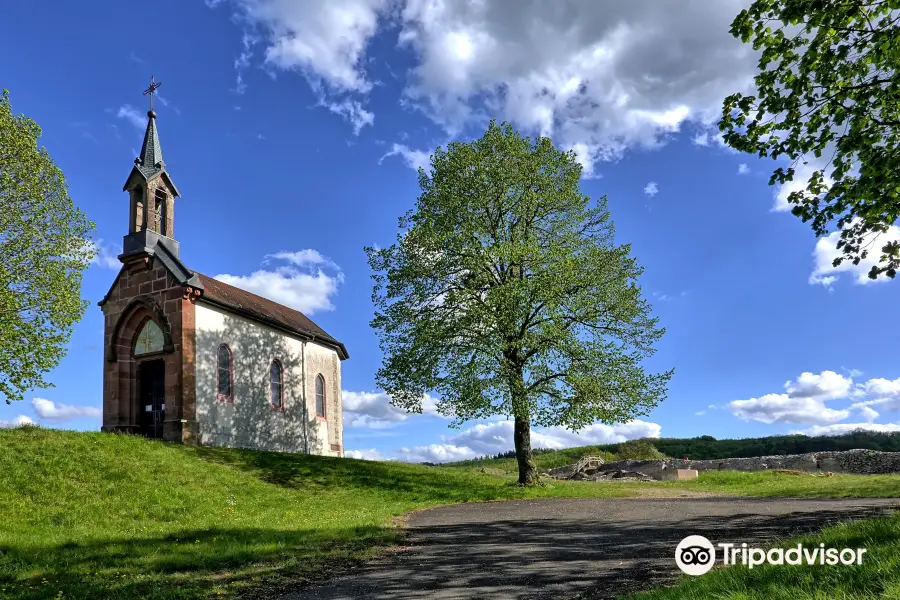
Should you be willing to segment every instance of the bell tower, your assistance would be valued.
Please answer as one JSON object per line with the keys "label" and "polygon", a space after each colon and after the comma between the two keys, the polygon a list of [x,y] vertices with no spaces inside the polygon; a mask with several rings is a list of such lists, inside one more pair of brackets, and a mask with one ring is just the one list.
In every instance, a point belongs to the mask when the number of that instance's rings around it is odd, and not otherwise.
{"label": "bell tower", "polygon": [[119,257],[124,263],[132,255],[147,252],[158,244],[163,244],[176,258],[179,254],[178,244],[174,238],[174,199],[180,195],[166,168],[162,153],[156,121],[157,116],[153,109],[153,95],[161,83],[151,78],[150,87],[143,93],[150,96],[150,109],[147,113],[148,120],[139,156],[134,161],[134,165],[123,188],[129,195],[129,220],[127,234],[124,239],[123,252]]}

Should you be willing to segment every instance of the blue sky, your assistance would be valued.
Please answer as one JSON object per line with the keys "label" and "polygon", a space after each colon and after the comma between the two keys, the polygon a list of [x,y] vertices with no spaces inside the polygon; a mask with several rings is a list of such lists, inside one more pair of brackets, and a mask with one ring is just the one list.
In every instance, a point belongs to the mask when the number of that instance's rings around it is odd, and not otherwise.
{"label": "blue sky", "polygon": [[161,1],[141,4],[97,0],[89,3],[58,3],[51,12],[37,2],[6,6],[0,36],[14,52],[0,59],[0,79],[15,107],[43,126],[43,142],[67,176],[74,201],[96,222],[101,256],[85,275],[83,294],[92,304],[73,334],[67,358],[48,377],[57,387],[28,394],[25,402],[0,406],[0,423],[9,424],[26,418],[51,427],[98,430],[102,390],[102,313],[96,305],[113,280],[129,210],[122,186],[140,145],[148,99],[141,94],[152,74],[163,83],[155,106],[166,165],[183,196],[176,203],[175,234],[188,267],[300,308],[347,346],[352,358],[344,363],[345,445],[356,456],[437,461],[511,449],[512,429],[503,418],[450,430],[440,415],[409,416],[391,407],[373,381],[381,356],[371,328],[371,279],[362,246],[391,244],[397,234],[397,218],[414,205],[418,190],[415,169],[437,145],[481,135],[487,118],[508,119],[527,134],[548,133],[561,148],[574,149],[586,168],[582,188],[589,196],[607,195],[619,242],[628,242],[646,270],[640,282],[667,331],[647,369],[676,369],[667,400],[649,415],[629,424],[595,425],[577,435],[555,428],[535,431],[535,445],[552,447],[612,441],[645,435],[743,437],[798,431],[818,433],[864,427],[900,430],[900,323],[894,318],[899,282],[867,282],[867,265],[832,270],[835,237],[816,240],[808,226],[783,210],[787,191],[766,184],[774,164],[724,149],[713,126],[723,98],[750,85],[756,57],[727,34],[729,22],[746,2],[693,3],[649,2],[490,3],[486,9],[441,0],[277,0]]}

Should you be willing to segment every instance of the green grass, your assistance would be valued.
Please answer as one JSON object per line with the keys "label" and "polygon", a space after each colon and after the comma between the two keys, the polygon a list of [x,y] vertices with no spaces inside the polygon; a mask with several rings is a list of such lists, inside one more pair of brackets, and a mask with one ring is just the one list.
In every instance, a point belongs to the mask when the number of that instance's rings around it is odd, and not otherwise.
{"label": "green grass", "polygon": [[742,566],[719,567],[704,575],[696,577],[683,576],[677,585],[631,596],[635,600],[864,600],[900,598],[900,513],[893,516],[849,523],[827,528],[816,534],[797,538],[769,546],[787,548],[800,543],[810,549],[822,543],[829,548],[867,548],[861,565],[845,566],[815,565],[811,566],[769,565],[756,566],[752,569]]}
{"label": "green grass", "polygon": [[526,489],[513,486],[514,476],[479,472],[478,467],[439,467],[168,444],[131,436],[21,428],[0,431],[0,598],[18,600],[59,599],[173,599],[265,596],[291,586],[322,578],[351,561],[362,560],[399,541],[399,531],[391,525],[391,518],[417,508],[458,502],[557,496],[628,496],[663,487],[760,495],[821,496],[825,495],[900,496],[900,477],[799,477],[777,474],[706,474],[697,482],[599,484],[586,482],[555,482],[545,487]]}
{"label": "green grass", "polygon": [[346,561],[364,559],[399,540],[390,518],[421,507],[460,502],[550,496],[621,496],[633,494],[638,485],[589,485],[570,482],[530,490],[512,486],[513,478],[455,469],[443,469],[407,464],[176,445],[129,436],[22,428],[0,431],[0,598],[28,599],[49,598],[141,598],[160,599],[221,597],[241,593],[252,597],[323,576]]}
{"label": "green grass", "polygon": [[680,489],[722,493],[739,496],[829,498],[859,497],[884,498],[900,497],[900,475],[858,475],[836,474],[830,477],[769,471],[759,472],[717,471],[704,471],[697,480],[676,483]]}

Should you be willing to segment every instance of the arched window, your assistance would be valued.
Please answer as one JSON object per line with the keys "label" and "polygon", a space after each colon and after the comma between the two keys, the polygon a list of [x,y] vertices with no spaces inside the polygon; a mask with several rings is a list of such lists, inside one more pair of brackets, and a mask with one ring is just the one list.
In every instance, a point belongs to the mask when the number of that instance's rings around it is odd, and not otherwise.
{"label": "arched window", "polygon": [[217,399],[224,401],[233,401],[233,365],[232,354],[229,348],[226,344],[221,344],[218,349],[217,356]]}
{"label": "arched window", "polygon": [[283,370],[281,365],[278,360],[273,360],[270,367],[270,402],[274,409],[279,410],[283,410]]}
{"label": "arched window", "polygon": [[155,193],[155,208],[153,216],[155,220],[153,229],[161,235],[167,235],[166,228],[166,212],[167,198],[166,194],[163,190],[157,189]]}
{"label": "arched window", "polygon": [[152,319],[147,319],[143,325],[139,333],[135,339],[134,350],[133,352],[134,356],[138,356],[163,352],[165,340],[163,332],[157,323]]}
{"label": "arched window", "polygon": [[133,191],[132,221],[131,226],[133,232],[137,232],[144,228],[145,224],[144,217],[144,203],[143,188],[140,186],[136,186]]}
{"label": "arched window", "polygon": [[326,413],[325,382],[324,377],[320,374],[318,374],[315,381],[315,408],[317,417],[326,418]]}

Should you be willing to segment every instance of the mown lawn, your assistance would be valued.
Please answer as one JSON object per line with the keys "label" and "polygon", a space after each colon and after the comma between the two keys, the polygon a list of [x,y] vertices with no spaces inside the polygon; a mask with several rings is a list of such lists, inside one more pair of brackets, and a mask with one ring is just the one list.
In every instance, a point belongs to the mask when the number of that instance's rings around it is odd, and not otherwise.
{"label": "mown lawn", "polygon": [[774,544],[768,547],[788,548],[799,543],[811,549],[824,542],[826,548],[867,548],[861,565],[757,566],[752,569],[742,566],[718,567],[706,574],[695,577],[683,576],[678,585],[632,596],[633,600],[871,600],[879,599],[894,600],[900,597],[900,513],[893,516],[849,523],[827,528],[818,533]]}
{"label": "mown lawn", "polygon": [[478,472],[478,468],[451,468],[226,449],[186,447],[129,436],[22,428],[0,431],[0,598],[31,600],[47,598],[74,599],[177,599],[223,597],[260,597],[325,576],[353,561],[367,558],[401,539],[390,518],[417,508],[458,502],[555,496],[628,496],[653,488],[677,488],[754,495],[815,496],[900,496],[900,478],[849,477],[818,478],[777,474],[705,474],[698,482],[597,484],[585,482],[555,482],[545,487],[524,490],[513,485],[514,476]]}
{"label": "mown lawn", "polygon": [[28,599],[51,598],[181,599],[231,596],[237,593],[252,597],[325,576],[348,561],[364,559],[399,540],[390,518],[416,508],[458,502],[549,496],[621,496],[633,494],[638,484],[613,486],[555,483],[551,486],[527,490],[510,485],[514,479],[470,471],[405,464],[225,449],[188,447],[127,436],[24,428],[0,431],[0,598]]}

